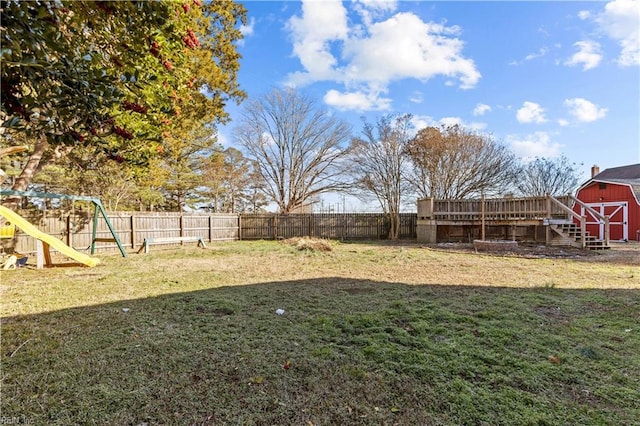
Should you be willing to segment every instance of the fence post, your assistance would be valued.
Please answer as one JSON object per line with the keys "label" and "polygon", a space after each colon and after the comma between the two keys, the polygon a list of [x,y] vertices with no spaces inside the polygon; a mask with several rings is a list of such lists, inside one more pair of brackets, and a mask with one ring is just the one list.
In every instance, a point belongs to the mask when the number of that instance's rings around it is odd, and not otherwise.
{"label": "fence post", "polygon": [[134,214],[131,214],[130,217],[131,238],[131,245],[132,249],[135,249],[136,244],[135,231],[135,218]]}
{"label": "fence post", "polygon": [[240,214],[238,214],[238,240],[242,241],[242,215]]}
{"label": "fence post", "polygon": [[274,240],[277,240],[278,232],[278,213],[275,213],[273,217],[273,236]]}
{"label": "fence post", "polygon": [[66,237],[66,243],[69,247],[73,247],[73,238],[72,233],[71,226],[73,222],[72,217],[72,213],[71,213],[67,216],[66,225],[67,234]]}
{"label": "fence post", "polygon": [[346,234],[347,220],[348,218],[346,213],[344,214],[343,214],[341,226],[341,240],[343,240],[343,242],[346,238]]}
{"label": "fence post", "polygon": [[483,191],[481,198],[481,227],[482,225],[481,234],[481,240],[484,241],[485,239],[485,213],[486,215],[485,208],[485,200],[484,193]]}

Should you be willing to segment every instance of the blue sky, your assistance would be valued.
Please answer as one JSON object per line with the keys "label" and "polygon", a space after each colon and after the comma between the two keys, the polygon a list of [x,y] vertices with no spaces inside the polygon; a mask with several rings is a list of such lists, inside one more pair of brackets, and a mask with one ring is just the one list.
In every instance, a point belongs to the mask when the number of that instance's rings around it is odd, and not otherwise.
{"label": "blue sky", "polygon": [[[458,123],[492,135],[524,158],[566,156],[574,162],[583,164],[583,179],[588,178],[591,165],[598,164],[601,169],[640,162],[640,0],[616,0],[609,2],[503,2],[344,1],[317,0],[313,1],[242,1],[248,11],[248,25],[242,29],[245,37],[238,47],[242,55],[239,82],[250,98],[259,96],[274,87],[294,86],[317,98],[333,113],[351,123],[356,135],[362,130],[362,116],[373,122],[388,113],[412,113],[417,128],[433,125]],[[227,146],[233,145],[232,123],[220,129],[220,140]],[[232,119],[238,116],[238,106],[229,107]]]}

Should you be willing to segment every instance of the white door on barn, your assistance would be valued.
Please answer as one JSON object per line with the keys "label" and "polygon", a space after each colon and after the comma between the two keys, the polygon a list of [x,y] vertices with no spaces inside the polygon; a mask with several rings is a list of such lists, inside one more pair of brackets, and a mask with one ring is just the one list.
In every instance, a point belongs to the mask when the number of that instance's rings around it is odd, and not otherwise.
{"label": "white door on barn", "polygon": [[[610,240],[615,241],[628,241],[628,202],[605,202],[603,203],[591,203],[587,205],[602,215],[610,216]],[[596,225],[598,230],[598,239],[604,239],[604,222],[590,215],[582,206],[580,215],[587,216],[587,227]]]}

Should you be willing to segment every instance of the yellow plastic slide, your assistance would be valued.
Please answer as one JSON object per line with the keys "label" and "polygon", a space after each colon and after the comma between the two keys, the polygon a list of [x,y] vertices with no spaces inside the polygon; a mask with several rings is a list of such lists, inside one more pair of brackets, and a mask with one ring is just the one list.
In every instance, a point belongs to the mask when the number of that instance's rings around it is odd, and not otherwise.
{"label": "yellow plastic slide", "polygon": [[90,267],[94,267],[100,262],[99,259],[91,257],[77,251],[63,243],[60,239],[42,232],[21,216],[9,209],[1,205],[0,206],[0,215],[29,235],[49,245],[62,254],[72,259],[82,263]]}

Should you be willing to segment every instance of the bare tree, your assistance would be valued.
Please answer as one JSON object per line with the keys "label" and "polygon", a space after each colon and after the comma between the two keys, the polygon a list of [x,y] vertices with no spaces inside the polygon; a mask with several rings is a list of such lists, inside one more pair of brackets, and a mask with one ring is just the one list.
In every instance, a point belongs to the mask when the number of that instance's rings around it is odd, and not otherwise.
{"label": "bare tree", "polygon": [[420,130],[408,145],[407,152],[413,165],[413,172],[407,177],[420,196],[441,199],[458,199],[477,196],[483,193],[489,195],[497,195],[511,190],[517,167],[515,155],[506,147],[498,143],[489,135],[480,134],[457,125],[441,128],[429,127]]}
{"label": "bare tree", "polygon": [[280,212],[287,213],[301,206],[312,197],[324,193],[343,189],[348,187],[343,178],[344,170],[343,160],[347,151],[342,146],[350,139],[350,128],[346,123],[331,115],[321,108],[310,98],[293,89],[289,88],[282,90],[275,89],[260,98],[248,103],[245,107],[235,134],[236,141],[245,149],[246,155],[258,164],[260,173],[265,183],[264,188],[265,194],[278,205]]}
{"label": "bare tree", "polygon": [[372,195],[376,198],[390,222],[389,239],[398,239],[400,229],[400,209],[403,195],[408,189],[403,176],[408,163],[404,153],[409,140],[410,122],[411,115],[390,116],[382,117],[375,125],[365,122],[363,132],[364,138],[355,138],[352,143],[352,160],[354,165],[357,187],[363,195]]}
{"label": "bare tree", "polygon": [[556,159],[542,158],[538,158],[524,165],[520,170],[516,184],[517,189],[522,196],[564,195],[570,194],[577,188],[580,176],[578,169],[579,165],[569,161],[566,157],[563,156]]}

